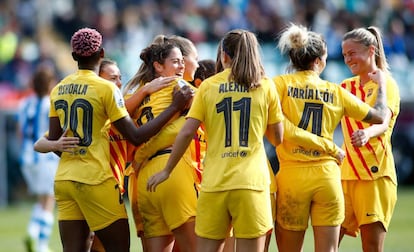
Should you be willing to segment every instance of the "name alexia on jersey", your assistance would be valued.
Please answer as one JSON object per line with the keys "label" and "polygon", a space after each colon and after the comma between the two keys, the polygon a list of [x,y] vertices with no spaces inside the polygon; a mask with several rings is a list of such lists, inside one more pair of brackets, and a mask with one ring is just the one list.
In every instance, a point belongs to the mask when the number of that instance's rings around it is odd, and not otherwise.
{"label": "name alexia on jersey", "polygon": [[249,92],[249,91],[248,87],[244,86],[234,82],[230,82],[226,83],[223,83],[219,85],[219,93],[234,92]]}
{"label": "name alexia on jersey", "polygon": [[299,99],[315,100],[319,100],[324,102],[333,104],[334,100],[334,93],[330,92],[327,88],[326,90],[310,89],[309,89],[307,85],[306,88],[300,88],[296,87],[288,86],[288,96],[291,97]]}

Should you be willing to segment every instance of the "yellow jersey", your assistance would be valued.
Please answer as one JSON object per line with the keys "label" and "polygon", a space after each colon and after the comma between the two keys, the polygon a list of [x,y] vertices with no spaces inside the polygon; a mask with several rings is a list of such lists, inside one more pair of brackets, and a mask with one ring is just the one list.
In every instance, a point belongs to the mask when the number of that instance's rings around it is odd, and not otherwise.
{"label": "yellow jersey", "polygon": [[263,138],[268,125],[277,123],[283,120],[279,101],[274,84],[269,78],[262,79],[261,84],[258,88],[251,90],[237,83],[228,80],[230,73],[230,68],[225,70],[209,78],[205,79],[197,92],[187,117],[199,120],[204,127],[208,144],[204,162],[203,176],[201,186],[202,191],[209,192],[238,189],[263,190],[269,190],[270,180],[266,152],[265,153]]}
{"label": "yellow jersey", "polygon": [[62,153],[56,175],[55,180],[69,180],[76,181],[88,184],[98,184],[113,176],[110,166],[110,158],[109,143],[107,135],[101,131],[109,119],[112,122],[120,119],[128,115],[121,92],[113,83],[100,77],[94,72],[90,70],[78,70],[77,72],[66,77],[56,86],[53,89],[50,96],[51,105],[49,117],[58,117],[63,131],[69,128],[68,136],[80,137],[80,141],[79,145],[73,153]]}
{"label": "yellow jersey", "polygon": [[[341,123],[344,140],[343,148],[345,149],[347,154],[342,166],[342,180],[372,180],[386,176],[390,177],[393,182],[397,184],[396,174],[394,160],[392,152],[391,137],[396,120],[400,110],[400,98],[398,86],[393,78],[388,75],[386,79],[387,106],[391,110],[392,114],[388,129],[380,136],[370,139],[367,144],[361,147],[356,147],[351,144],[351,139],[352,133],[356,130],[370,127],[371,125],[362,121],[353,119],[347,116],[342,119]],[[378,91],[378,85],[372,81],[362,85],[358,76],[343,80],[341,86],[356,96],[362,101],[372,106],[375,104]]]}
{"label": "yellow jersey", "polygon": [[[276,76],[274,80],[280,99],[283,112],[286,118],[295,126],[303,129],[316,135],[327,139],[333,142],[333,133],[343,116],[347,115],[362,120],[368,113],[370,107],[357,98],[353,95],[336,84],[321,79],[317,73],[313,71],[300,71],[295,73]],[[308,165],[311,161],[315,166],[325,162],[336,161],[335,157],[326,152],[317,151],[309,146],[300,144],[285,137],[283,143],[278,146],[276,150],[281,167],[290,167]]]}

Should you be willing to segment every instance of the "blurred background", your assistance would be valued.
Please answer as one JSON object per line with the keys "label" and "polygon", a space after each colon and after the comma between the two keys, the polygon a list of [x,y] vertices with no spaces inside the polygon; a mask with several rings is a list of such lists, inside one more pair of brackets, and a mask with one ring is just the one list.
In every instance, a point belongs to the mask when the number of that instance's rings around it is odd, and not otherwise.
{"label": "blurred background", "polygon": [[[255,32],[262,46],[263,59],[267,75],[272,77],[277,74],[283,73],[287,64],[286,58],[280,56],[276,48],[277,34],[290,22],[299,23],[323,34],[328,44],[328,64],[323,77],[337,83],[351,75],[343,61],[341,50],[341,40],[344,33],[356,27],[379,26],[383,32],[386,53],[394,77],[398,83],[401,95],[401,111],[393,136],[394,155],[400,184],[414,184],[414,36],[414,0],[285,0],[281,1],[269,0],[163,0],[158,1],[136,0],[0,0],[0,207],[22,200],[27,196],[26,189],[19,167],[20,148],[16,135],[16,113],[21,99],[31,93],[30,83],[33,71],[40,64],[51,64],[61,77],[76,70],[76,63],[71,59],[70,37],[78,29],[86,26],[95,28],[103,34],[105,51],[107,56],[117,61],[121,70],[124,85],[137,70],[140,64],[139,53],[158,34],[175,34],[185,36],[195,43],[199,52],[199,59],[215,59],[218,41],[229,29],[242,28]],[[274,156],[270,156],[274,165]],[[337,141],[341,141],[339,135]]]}

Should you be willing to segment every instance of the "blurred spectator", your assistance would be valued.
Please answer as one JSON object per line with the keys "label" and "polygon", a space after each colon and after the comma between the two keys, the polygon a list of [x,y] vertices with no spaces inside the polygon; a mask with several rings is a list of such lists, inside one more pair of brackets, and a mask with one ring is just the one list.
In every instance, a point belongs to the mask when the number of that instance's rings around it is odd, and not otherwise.
{"label": "blurred spectator", "polygon": [[[2,50],[0,54],[0,62],[9,63],[7,69],[21,60],[20,54],[16,52],[14,62],[9,62],[10,54],[13,50],[3,50],[2,44],[12,47],[14,43],[2,43],[3,38],[9,41],[13,41],[13,30],[17,31],[20,43],[27,38],[38,44],[40,30],[52,22],[53,31],[49,34],[56,34],[65,40],[76,30],[84,26],[93,26],[103,33],[105,38],[104,44],[110,57],[118,61],[121,68],[126,67],[125,71],[128,78],[130,67],[134,71],[138,62],[138,52],[149,43],[149,39],[160,33],[181,35],[189,38],[196,44],[207,42],[216,42],[227,31],[234,28],[243,28],[248,29],[256,33],[261,43],[274,43],[275,37],[288,22],[297,22],[307,26],[311,26],[326,35],[330,51],[331,59],[340,60],[341,56],[339,52],[337,43],[343,32],[355,27],[380,23],[386,24],[387,15],[398,12],[401,18],[393,19],[390,26],[381,28],[393,35],[393,45],[398,46],[394,49],[401,49],[402,42],[407,45],[405,53],[409,59],[414,59],[414,50],[409,42],[413,40],[414,9],[412,1],[379,1],[369,0],[365,1],[349,0],[338,1],[320,0],[313,1],[295,0],[276,1],[266,0],[220,0],[174,1],[158,0],[154,1],[144,0],[125,0],[121,1],[107,0],[102,1],[92,0],[59,0],[49,3],[51,8],[44,8],[40,7],[47,0],[17,0],[1,2],[0,9],[1,16],[0,23],[1,33],[0,46]],[[4,76],[6,71],[2,68],[0,76]],[[24,87],[20,80],[16,86]],[[25,77],[9,77],[9,80]],[[69,72],[65,69],[60,69],[61,72]],[[6,28],[15,26],[12,30]]]}

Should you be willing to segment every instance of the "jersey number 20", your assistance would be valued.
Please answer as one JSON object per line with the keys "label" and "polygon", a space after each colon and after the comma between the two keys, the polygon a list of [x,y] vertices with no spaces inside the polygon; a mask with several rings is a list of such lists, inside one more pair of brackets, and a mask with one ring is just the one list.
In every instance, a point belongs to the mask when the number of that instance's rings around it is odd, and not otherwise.
{"label": "jersey number 20", "polygon": [[[92,141],[92,129],[93,109],[92,105],[87,100],[83,99],[76,99],[69,108],[67,101],[63,100],[57,100],[55,103],[55,109],[56,111],[60,109],[64,112],[64,117],[63,132],[69,127],[73,133],[75,137],[79,137],[80,141],[78,146],[89,146]],[[83,112],[82,121],[79,122],[79,116],[78,112],[80,109]],[[78,131],[78,123],[81,123],[81,129],[83,133],[83,137]]]}

